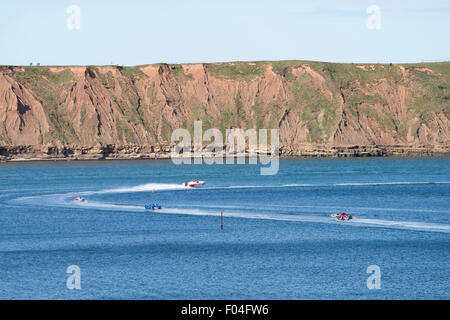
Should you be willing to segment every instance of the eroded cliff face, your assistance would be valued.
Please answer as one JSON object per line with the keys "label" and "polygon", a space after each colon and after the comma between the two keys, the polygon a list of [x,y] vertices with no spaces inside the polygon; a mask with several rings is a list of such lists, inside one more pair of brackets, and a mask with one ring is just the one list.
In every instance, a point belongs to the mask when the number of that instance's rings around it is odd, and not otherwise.
{"label": "eroded cliff face", "polygon": [[342,64],[296,61],[271,62],[167,65],[159,64],[134,67],[100,66],[50,67],[0,67],[0,155],[3,159],[26,158],[52,158],[157,157],[166,156],[171,147],[170,137],[174,129],[186,128],[192,131],[194,120],[202,120],[204,128],[217,128],[223,131],[230,127],[280,129],[280,151],[282,155],[335,156],[449,154],[450,150],[450,62],[410,65]]}

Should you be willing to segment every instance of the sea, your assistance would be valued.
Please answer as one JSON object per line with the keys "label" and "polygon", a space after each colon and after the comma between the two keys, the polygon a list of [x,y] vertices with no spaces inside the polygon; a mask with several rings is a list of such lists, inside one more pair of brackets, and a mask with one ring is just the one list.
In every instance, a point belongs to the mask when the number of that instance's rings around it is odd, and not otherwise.
{"label": "sea", "polygon": [[[450,299],[450,158],[357,158],[353,159],[280,159],[278,174],[260,175],[261,165],[248,164],[187,164],[177,165],[168,160],[7,162],[0,165],[0,299],[380,299]],[[351,221],[336,221],[331,215],[341,211],[353,216]],[[189,188],[182,184],[191,180],[208,181],[202,188]],[[145,204],[161,204],[162,210],[145,210]],[[75,197],[83,197],[86,201],[76,201]]]}

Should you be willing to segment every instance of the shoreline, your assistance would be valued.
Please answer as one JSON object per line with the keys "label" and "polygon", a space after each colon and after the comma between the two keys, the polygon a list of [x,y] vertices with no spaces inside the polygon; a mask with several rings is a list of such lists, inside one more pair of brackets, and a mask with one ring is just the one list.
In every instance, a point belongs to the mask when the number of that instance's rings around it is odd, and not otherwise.
{"label": "shoreline", "polygon": [[[111,145],[91,147],[69,146],[58,147],[54,146],[41,146],[0,146],[0,162],[66,161],[87,161],[110,160],[172,160],[172,145],[147,146],[127,145]],[[450,146],[444,145],[420,145],[416,146],[406,145],[359,145],[335,146],[304,144],[295,146],[295,148],[279,146],[279,159],[322,159],[355,158],[383,158],[388,157],[395,158],[450,157]],[[183,159],[189,158],[194,159],[199,157],[206,158],[227,158],[226,145],[218,152],[212,153],[204,151],[197,153],[192,149],[184,157],[182,153],[178,158]],[[245,148],[238,153],[231,154],[233,158],[268,157],[273,157],[270,153],[266,154],[265,150],[257,150]]]}
{"label": "shoreline", "polygon": [[[60,163],[67,162],[94,162],[127,161],[169,161],[173,158],[169,156],[165,157],[147,157],[104,157],[100,158],[82,157],[65,157],[31,158],[23,158],[1,159],[0,164],[13,163],[24,163],[47,162],[56,162]],[[279,160],[327,160],[350,159],[391,159],[432,158],[450,158],[450,153],[435,153],[431,154],[411,154],[397,155],[363,156],[359,155],[349,156],[305,156],[299,155],[279,156]],[[250,158],[249,156],[241,156],[246,159],[246,160]],[[235,156],[233,158],[239,158],[240,156]],[[190,157],[191,159],[195,159],[195,157]],[[226,164],[224,159],[224,164]]]}

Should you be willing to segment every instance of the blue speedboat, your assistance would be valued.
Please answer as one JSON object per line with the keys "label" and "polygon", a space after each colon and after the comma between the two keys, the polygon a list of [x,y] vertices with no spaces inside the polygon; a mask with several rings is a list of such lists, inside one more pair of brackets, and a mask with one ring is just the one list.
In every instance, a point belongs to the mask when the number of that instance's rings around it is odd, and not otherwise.
{"label": "blue speedboat", "polygon": [[146,204],[145,207],[146,210],[158,210],[162,209],[162,206],[158,204],[152,203],[154,204]]}

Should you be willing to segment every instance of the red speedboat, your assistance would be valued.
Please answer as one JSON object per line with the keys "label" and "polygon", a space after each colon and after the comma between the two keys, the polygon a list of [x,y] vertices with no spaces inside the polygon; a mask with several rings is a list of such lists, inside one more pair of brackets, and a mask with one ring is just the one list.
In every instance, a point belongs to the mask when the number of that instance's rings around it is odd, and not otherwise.
{"label": "red speedboat", "polygon": [[191,180],[193,181],[186,182],[183,184],[184,186],[193,188],[202,186],[207,183],[205,182],[207,181]]}
{"label": "red speedboat", "polygon": [[348,221],[353,219],[353,216],[348,214],[344,212],[340,212],[336,214],[331,214],[331,217],[335,218],[337,222],[338,221]]}

